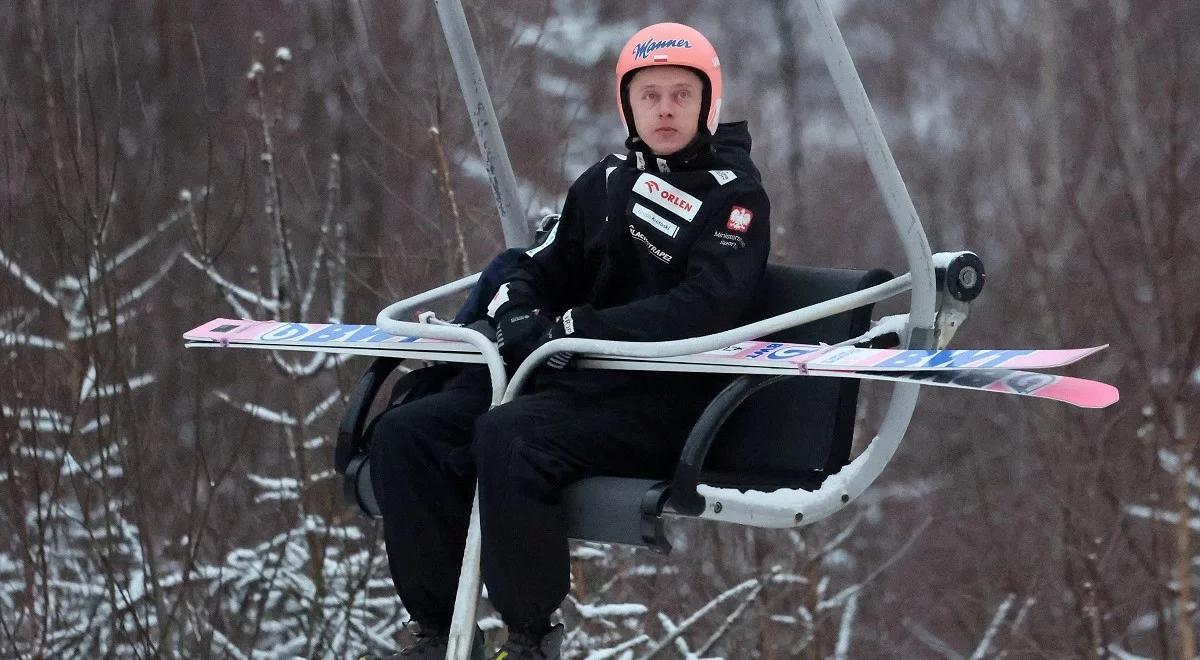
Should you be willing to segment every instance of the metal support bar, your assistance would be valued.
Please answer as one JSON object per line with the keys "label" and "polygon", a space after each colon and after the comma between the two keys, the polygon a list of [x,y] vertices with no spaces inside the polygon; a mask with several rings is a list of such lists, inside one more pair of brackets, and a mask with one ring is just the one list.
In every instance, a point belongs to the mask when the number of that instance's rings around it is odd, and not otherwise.
{"label": "metal support bar", "polygon": [[[935,275],[930,248],[919,219],[832,12],[825,0],[803,0],[801,4],[880,191],[907,258],[912,288],[911,308],[904,342],[908,348],[931,348],[935,343]],[[810,524],[838,510],[866,489],[880,474],[893,455],[906,431],[918,399],[920,385],[897,383],[879,432],[862,455],[837,474],[838,479],[828,479],[812,496],[809,508],[793,513],[793,520]]]}
{"label": "metal support bar", "polygon": [[479,60],[460,0],[435,0],[435,4],[482,157],[486,165],[490,185],[501,221],[506,247],[527,247],[531,242],[529,228],[522,214],[516,181],[492,102],[483,75]]}
{"label": "metal support bar", "polygon": [[803,0],[802,6],[834,83],[863,149],[870,169],[881,192],[894,227],[902,243],[913,282],[913,288],[910,318],[910,330],[917,330],[916,336],[906,337],[908,348],[930,348],[933,344],[932,330],[935,316],[935,277],[930,248],[918,216],[855,67],[839,28],[826,0]]}

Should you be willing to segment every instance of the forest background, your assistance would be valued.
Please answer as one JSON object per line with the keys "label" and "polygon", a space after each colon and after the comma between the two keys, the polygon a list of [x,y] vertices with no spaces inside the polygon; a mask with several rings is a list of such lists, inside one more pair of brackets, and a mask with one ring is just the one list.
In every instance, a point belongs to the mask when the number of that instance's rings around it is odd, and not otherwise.
{"label": "forest background", "polygon": [[[369,322],[384,304],[479,269],[502,247],[501,231],[432,1],[81,2],[25,0],[0,5],[0,657],[339,657],[395,644],[407,617],[390,586],[378,526],[345,508],[330,459],[339,410],[364,360],[183,350],[180,333],[216,315]],[[841,27],[935,250],[973,249],[986,260],[989,284],[955,343],[964,347],[1112,346],[1069,372],[1119,385],[1122,403],[1097,412],[1042,401],[926,389],[906,441],[879,483],[844,512],[799,531],[760,530],[695,522],[675,524],[673,556],[577,544],[573,592],[561,611],[569,624],[568,657],[1194,657],[1200,520],[1200,298],[1200,3],[1184,0],[835,2]],[[579,0],[475,0],[464,3],[530,219],[557,209],[572,178],[622,141],[610,76],[618,47],[640,26],[665,19],[689,23],[711,36],[727,72],[723,120],[748,119],[771,200],[775,262],[907,270],[868,170],[796,1],[601,3]],[[886,389],[867,388],[860,410],[867,419],[886,403]]]}

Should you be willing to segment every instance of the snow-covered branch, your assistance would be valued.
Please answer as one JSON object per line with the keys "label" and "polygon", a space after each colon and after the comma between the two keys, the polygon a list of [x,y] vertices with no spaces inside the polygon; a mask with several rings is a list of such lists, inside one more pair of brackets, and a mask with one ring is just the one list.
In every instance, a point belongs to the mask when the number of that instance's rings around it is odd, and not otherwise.
{"label": "snow-covered branch", "polygon": [[985,631],[979,643],[971,657],[971,660],[983,660],[991,650],[991,647],[1012,605],[1016,598],[1016,594],[1009,594],[997,609],[988,627]]}
{"label": "snow-covered branch", "polygon": [[60,302],[44,287],[33,278],[22,270],[17,263],[0,250],[0,265],[25,286],[26,289],[55,308],[60,308]]}
{"label": "snow-covered branch", "polygon": [[239,298],[249,303],[262,308],[273,314],[277,313],[279,308],[278,301],[248,290],[233,283],[223,277],[212,267],[190,253],[185,251],[184,258],[213,281],[227,297],[238,314],[245,318],[253,318],[246,308],[235,302],[232,298]]}
{"label": "snow-covered branch", "polygon": [[214,391],[215,395],[223,401],[236,408],[260,420],[279,425],[293,427],[298,426],[299,422],[287,412],[271,410],[258,404],[243,402],[239,403],[226,393],[222,391]]}
{"label": "snow-covered branch", "polygon": [[856,591],[848,598],[844,607],[836,645],[834,655],[835,660],[844,660],[849,657],[849,650],[853,629],[853,625],[856,617],[859,597],[859,592]]}
{"label": "snow-covered branch", "polygon": [[29,334],[20,334],[0,329],[0,346],[22,346],[52,350],[65,350],[66,346],[64,342]]}

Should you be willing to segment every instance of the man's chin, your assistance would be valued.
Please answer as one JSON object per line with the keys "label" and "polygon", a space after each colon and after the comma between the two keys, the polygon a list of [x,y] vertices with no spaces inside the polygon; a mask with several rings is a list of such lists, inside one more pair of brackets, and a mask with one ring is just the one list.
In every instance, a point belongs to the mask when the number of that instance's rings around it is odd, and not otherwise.
{"label": "man's chin", "polygon": [[677,141],[671,141],[655,144],[647,142],[652,152],[659,157],[668,157],[679,151],[685,145],[677,144]]}

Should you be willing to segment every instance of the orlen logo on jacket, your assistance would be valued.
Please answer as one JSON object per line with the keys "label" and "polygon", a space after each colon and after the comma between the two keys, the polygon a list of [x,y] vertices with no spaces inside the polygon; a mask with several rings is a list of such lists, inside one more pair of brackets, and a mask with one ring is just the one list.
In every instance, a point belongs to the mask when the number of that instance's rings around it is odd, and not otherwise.
{"label": "orlen logo on jacket", "polygon": [[648,173],[643,173],[634,184],[634,191],[645,198],[655,202],[690,222],[695,218],[702,204],[701,200],[655,176]]}

